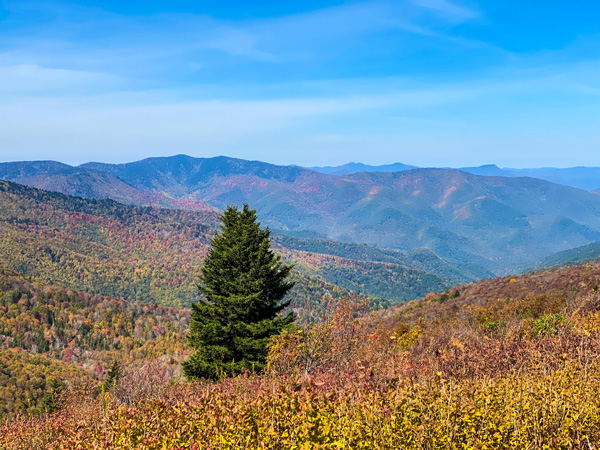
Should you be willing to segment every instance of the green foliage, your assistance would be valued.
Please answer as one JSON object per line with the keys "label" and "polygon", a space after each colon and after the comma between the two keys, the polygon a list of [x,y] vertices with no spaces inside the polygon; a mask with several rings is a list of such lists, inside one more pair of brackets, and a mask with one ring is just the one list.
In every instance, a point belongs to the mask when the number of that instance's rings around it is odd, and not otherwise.
{"label": "green foliage", "polygon": [[102,386],[103,391],[106,392],[110,391],[114,385],[119,379],[122,371],[120,366],[120,362],[118,360],[114,360],[111,367],[107,373],[105,380]]}
{"label": "green foliage", "polygon": [[502,329],[506,326],[505,322],[501,320],[491,320],[481,324],[480,327],[481,329],[489,331],[493,333],[498,331]]}
{"label": "green foliage", "polygon": [[14,349],[0,351],[0,417],[2,421],[14,419],[19,414],[34,415],[42,412],[53,412],[58,406],[57,400],[65,384],[63,380],[78,380],[89,379],[91,374],[76,366],[58,361],[39,355],[33,355]]}
{"label": "green foliage", "polygon": [[447,288],[441,295],[432,299],[432,301],[442,304],[443,303],[447,300],[450,299],[455,299],[459,297],[460,297],[460,292],[457,288],[452,294]]}
{"label": "green foliage", "polygon": [[46,413],[52,413],[59,409],[58,400],[60,395],[65,387],[64,383],[53,377],[50,382],[50,390],[46,394],[42,402],[41,410]]}
{"label": "green foliage", "polygon": [[533,322],[533,331],[534,335],[539,336],[546,336],[556,334],[558,331],[560,326],[565,322],[565,318],[560,314],[546,314],[541,317]]}
{"label": "green foliage", "polygon": [[454,283],[424,271],[405,267],[399,265],[368,262],[356,262],[349,266],[341,264],[327,264],[318,268],[316,272],[319,276],[347,289],[357,289],[361,292],[368,293],[377,293],[382,299],[387,299],[389,303],[381,306],[386,306],[393,303],[399,303],[423,295],[431,290],[440,290]]}
{"label": "green foliage", "polygon": [[200,289],[205,298],[192,305],[192,315],[189,343],[196,351],[189,360],[184,363],[184,371],[188,378],[217,378],[223,374],[236,375],[245,370],[262,370],[266,363],[268,342],[271,336],[279,333],[293,321],[292,312],[283,317],[279,313],[290,304],[290,300],[282,301],[294,284],[286,280],[293,266],[282,264],[280,258],[270,250],[269,228],[261,229],[255,211],[244,205],[242,210],[232,207],[227,208],[222,216],[222,231],[211,240],[211,247],[202,270]]}

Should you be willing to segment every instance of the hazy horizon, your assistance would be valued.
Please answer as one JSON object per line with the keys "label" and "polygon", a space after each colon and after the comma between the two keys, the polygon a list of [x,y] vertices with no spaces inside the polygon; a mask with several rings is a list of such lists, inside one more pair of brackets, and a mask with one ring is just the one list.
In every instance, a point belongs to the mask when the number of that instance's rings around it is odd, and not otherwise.
{"label": "hazy horizon", "polygon": [[308,164],[304,165],[295,163],[283,164],[278,164],[267,160],[251,158],[235,157],[230,155],[222,154],[211,156],[194,156],[189,154],[179,153],[174,153],[126,161],[90,160],[77,163],[72,163],[51,158],[37,159],[26,159],[0,160],[0,164],[13,162],[17,163],[22,162],[34,162],[49,161],[62,163],[75,167],[89,163],[120,164],[125,164],[137,162],[147,159],[158,158],[170,158],[180,156],[186,156],[194,158],[213,158],[220,157],[233,158],[251,161],[258,161],[269,164],[285,166],[295,166],[307,168],[325,168],[330,167],[334,168],[352,164],[359,164],[371,167],[389,166],[397,164],[411,165],[418,169],[425,168],[447,168],[451,169],[472,168],[476,168],[488,166],[495,166],[502,170],[553,169],[599,168],[595,166],[537,166],[524,167],[508,166],[501,166],[493,162],[476,165],[451,166],[433,165],[428,166],[413,164],[408,164],[402,161],[396,161],[384,162],[380,164],[371,164],[356,160],[343,162],[336,164],[328,164],[324,165],[314,164]]}

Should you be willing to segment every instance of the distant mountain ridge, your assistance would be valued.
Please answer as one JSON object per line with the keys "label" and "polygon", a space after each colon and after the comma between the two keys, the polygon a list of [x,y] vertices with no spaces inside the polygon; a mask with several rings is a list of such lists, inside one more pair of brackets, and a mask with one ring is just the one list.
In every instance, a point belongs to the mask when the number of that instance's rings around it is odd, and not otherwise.
{"label": "distant mountain ridge", "polygon": [[590,191],[598,190],[600,187],[600,168],[596,167],[549,168],[517,169],[509,168],[501,169],[494,165],[483,166],[470,168],[462,168],[460,169],[474,174],[513,177],[529,177],[536,178],[567,186]]}
{"label": "distant mountain ridge", "polygon": [[354,162],[338,166],[333,166],[311,167],[309,168],[322,173],[336,175],[348,175],[360,172],[394,172],[419,168],[417,166],[407,165],[399,162],[391,164],[375,166]]}
{"label": "distant mountain ridge", "polygon": [[[501,168],[494,164],[487,164],[482,166],[470,167],[461,167],[460,170],[476,175],[491,176],[516,177],[529,177],[536,178],[580,189],[592,191],[600,191],[600,167],[592,167],[552,168],[529,168],[523,169],[505,168]],[[415,169],[419,167],[398,163],[375,166],[358,163],[349,163],[339,166],[311,167],[311,169],[324,173],[335,175],[349,175],[361,172],[394,172]]]}
{"label": "distant mountain ridge", "polygon": [[[560,251],[600,241],[600,197],[596,194],[529,177],[482,176],[455,169],[414,169],[397,172],[360,172],[349,175],[331,175],[296,166],[279,166],[258,161],[247,161],[228,157],[200,158],[179,155],[174,157],[152,158],[128,164],[85,163],[79,169],[113,176],[134,190],[152,198],[166,199],[173,205],[185,208],[198,202],[219,209],[246,201],[257,208],[264,224],[286,235],[315,239],[327,239],[401,251],[426,247],[450,263],[470,266],[480,273],[504,274]],[[489,174],[501,170],[488,165],[481,170]],[[140,204],[139,196],[124,203]],[[4,177],[5,166],[0,164],[0,177]],[[60,177],[47,171],[45,178]]]}

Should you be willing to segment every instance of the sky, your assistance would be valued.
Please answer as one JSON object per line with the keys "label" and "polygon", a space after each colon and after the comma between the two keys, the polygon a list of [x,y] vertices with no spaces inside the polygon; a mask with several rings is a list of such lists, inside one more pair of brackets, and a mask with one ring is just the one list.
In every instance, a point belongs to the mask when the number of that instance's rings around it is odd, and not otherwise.
{"label": "sky", "polygon": [[401,162],[418,166],[459,167],[495,163],[502,167],[539,167],[600,166],[600,3],[588,1],[473,0],[321,1],[217,1],[144,0],[81,2],[0,0],[0,161],[50,159],[77,165],[86,161],[123,162],[182,153],[198,157],[225,155],[280,164],[335,165],[356,161],[374,165]]}

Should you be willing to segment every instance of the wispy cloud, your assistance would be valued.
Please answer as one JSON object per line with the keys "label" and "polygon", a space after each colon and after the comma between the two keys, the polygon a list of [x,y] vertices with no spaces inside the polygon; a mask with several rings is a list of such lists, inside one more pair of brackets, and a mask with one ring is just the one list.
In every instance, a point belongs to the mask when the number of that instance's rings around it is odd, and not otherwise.
{"label": "wispy cloud", "polygon": [[[334,55],[361,39],[388,31],[435,37],[437,25],[469,20],[477,15],[472,10],[444,0],[418,0],[380,1],[345,4],[304,13],[265,19],[243,20],[218,20],[205,15],[160,13],[148,16],[124,16],[89,7],[75,5],[36,3],[11,4],[11,15],[4,24],[0,23],[0,62],[7,64],[35,64],[45,66],[65,65],[82,70],[102,70],[108,68],[119,72],[140,64],[151,71],[156,69],[155,65],[175,64],[183,58],[196,64],[208,61],[213,65],[219,63],[205,50],[218,50],[229,56],[265,62],[320,60],[324,57]],[[19,25],[21,16],[33,13],[41,14],[40,23]],[[427,15],[432,11],[436,13],[433,17]]]}
{"label": "wispy cloud", "polygon": [[16,94],[58,95],[56,94],[70,95],[92,90],[96,92],[101,89],[113,89],[119,84],[119,78],[113,75],[91,72],[49,68],[26,64],[0,67],[0,92]]}
{"label": "wispy cloud", "polygon": [[[305,13],[265,20],[245,21],[233,24],[227,24],[218,39],[208,43],[211,47],[220,49],[233,55],[244,55],[266,61],[275,61],[315,55],[323,51],[323,47],[342,41],[385,31],[397,31],[424,36],[436,36],[435,30],[420,24],[422,16],[433,10],[437,13],[437,21],[443,23],[463,21],[478,17],[478,13],[445,0],[419,0],[414,2],[406,1],[377,1],[346,4]],[[430,27],[436,22],[426,20]]]}
{"label": "wispy cloud", "polygon": [[423,8],[430,9],[459,21],[463,21],[478,18],[482,14],[478,11],[474,10],[462,5],[445,0],[414,0],[415,4]]}

